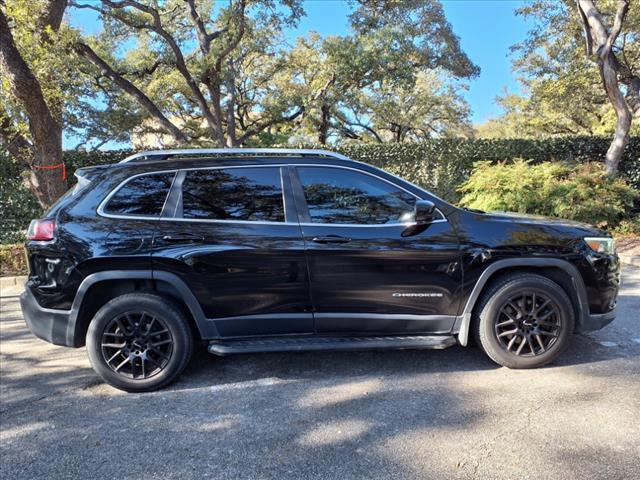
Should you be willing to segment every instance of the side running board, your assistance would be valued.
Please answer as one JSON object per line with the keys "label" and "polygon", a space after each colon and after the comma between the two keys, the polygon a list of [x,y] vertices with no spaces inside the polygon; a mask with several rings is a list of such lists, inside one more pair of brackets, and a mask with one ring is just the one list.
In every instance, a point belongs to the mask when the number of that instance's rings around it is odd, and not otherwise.
{"label": "side running board", "polygon": [[209,353],[223,356],[224,355],[244,353],[276,352],[297,351],[339,350],[407,349],[443,349],[454,345],[456,341],[454,336],[437,335],[431,336],[384,336],[362,337],[323,337],[277,338],[210,342],[208,346]]}

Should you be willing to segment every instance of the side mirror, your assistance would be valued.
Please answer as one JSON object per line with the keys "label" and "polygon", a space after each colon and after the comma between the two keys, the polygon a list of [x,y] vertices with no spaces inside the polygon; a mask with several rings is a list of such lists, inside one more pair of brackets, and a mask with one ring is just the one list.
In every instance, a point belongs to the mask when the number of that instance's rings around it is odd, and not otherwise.
{"label": "side mirror", "polygon": [[434,219],[435,209],[436,208],[434,203],[428,200],[417,200],[415,204],[414,221],[416,225],[426,225],[432,223]]}

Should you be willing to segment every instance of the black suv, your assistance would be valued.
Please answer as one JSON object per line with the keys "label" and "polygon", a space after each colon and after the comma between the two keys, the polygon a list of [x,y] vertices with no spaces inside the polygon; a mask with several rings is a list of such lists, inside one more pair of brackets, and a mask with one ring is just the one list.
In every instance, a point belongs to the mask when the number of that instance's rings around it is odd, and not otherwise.
{"label": "black suv", "polygon": [[533,368],[553,360],[567,344],[571,333],[599,329],[614,319],[620,268],[610,235],[590,226],[562,220],[473,211],[457,208],[416,186],[379,169],[328,151],[259,149],[144,151],[117,164],[79,169],[78,182],[42,219],[32,221],[26,243],[31,273],[20,302],[30,331],[53,344],[86,348],[93,368],[107,383],[129,392],[158,389],[177,377],[189,361],[196,338],[214,355],[277,351],[434,348],[468,344],[471,338],[498,364],[512,368]]}

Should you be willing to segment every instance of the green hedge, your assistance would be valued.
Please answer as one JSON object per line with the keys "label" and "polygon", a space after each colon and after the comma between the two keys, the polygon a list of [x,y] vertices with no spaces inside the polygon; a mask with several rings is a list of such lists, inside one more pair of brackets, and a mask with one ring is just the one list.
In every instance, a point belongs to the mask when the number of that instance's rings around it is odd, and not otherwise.
{"label": "green hedge", "polygon": [[[553,160],[576,162],[595,161],[603,159],[610,144],[610,137],[575,136],[544,139],[436,139],[430,141],[411,144],[346,144],[331,148],[350,157],[379,167],[401,176],[430,190],[448,200],[455,202],[459,198],[457,187],[468,178],[474,163],[483,160],[495,162],[512,160],[516,158],[531,160],[535,163]],[[65,152],[65,162],[71,174],[78,167],[116,162],[135,152],[130,150],[103,152]],[[640,188],[640,137],[632,137],[626,150],[621,166],[622,176],[637,188]],[[328,148],[320,145],[300,145],[299,148]]]}
{"label": "green hedge", "polygon": [[[604,137],[575,136],[544,139],[539,140],[533,139],[442,139],[414,144],[358,144],[341,146],[336,149],[354,159],[367,162],[401,176],[430,190],[447,200],[455,202],[460,198],[456,188],[468,178],[476,161],[511,161],[517,158],[532,160],[534,164],[546,161],[586,162],[603,160],[610,143],[610,138]],[[640,137],[632,137],[626,150],[621,165],[621,173],[624,179],[640,190]]]}
{"label": "green hedge", "polygon": [[0,244],[4,244],[18,242],[24,240],[24,233],[31,219],[41,214],[41,208],[35,197],[24,185],[22,177],[22,168],[15,159],[10,157],[7,153],[0,150],[1,179],[0,200]]}
{"label": "green hedge", "polygon": [[[610,137],[572,136],[543,139],[439,139],[413,144],[346,144],[335,147],[335,150],[350,157],[382,168],[417,184],[452,202],[459,201],[458,187],[469,178],[474,162],[484,160],[493,162],[510,161],[516,158],[531,160],[535,163],[553,160],[574,162],[597,161],[603,159],[611,141]],[[11,168],[3,168],[3,189],[0,201],[0,219],[23,229],[33,215],[31,195],[20,186],[18,165],[3,158],[3,164],[9,164]],[[65,152],[65,161],[69,175],[68,184],[74,183],[73,173],[77,168],[116,162],[133,153],[130,149],[115,151],[80,152],[72,151]],[[640,137],[632,137],[626,150],[621,166],[622,177],[635,187],[640,189]],[[4,228],[0,242],[5,242],[15,236],[13,227],[8,230]],[[295,147],[316,148],[327,148],[316,145],[304,145]]]}
{"label": "green hedge", "polygon": [[[473,164],[478,161],[510,161],[516,158],[531,160],[535,163],[554,160],[574,162],[597,161],[603,159],[612,139],[608,137],[580,136],[540,139],[435,139],[430,141],[411,144],[346,144],[331,148],[350,157],[379,167],[401,176],[430,190],[448,200],[455,202],[459,198],[457,187],[469,177]],[[132,154],[132,149],[103,152],[65,152],[65,160],[69,173],[80,167],[116,162]],[[622,177],[640,190],[640,137],[632,137],[626,150],[621,166]],[[295,145],[301,148],[328,148],[320,145]]]}

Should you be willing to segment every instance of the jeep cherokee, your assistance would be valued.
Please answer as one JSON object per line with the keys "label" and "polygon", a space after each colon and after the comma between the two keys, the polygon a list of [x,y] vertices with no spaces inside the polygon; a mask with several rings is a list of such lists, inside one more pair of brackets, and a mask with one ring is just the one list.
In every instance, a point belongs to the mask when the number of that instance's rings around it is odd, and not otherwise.
{"label": "jeep cherokee", "polygon": [[21,302],[27,325],[36,336],[58,345],[86,347],[92,367],[109,384],[127,391],[148,391],[162,387],[177,377],[189,361],[196,339],[217,355],[253,352],[378,349],[438,349],[475,342],[495,363],[511,368],[533,368],[550,362],[566,347],[572,333],[599,329],[614,319],[620,268],[611,237],[593,226],[562,220],[465,210],[451,205],[419,187],[376,168],[329,151],[262,149],[214,149],[140,152],[117,164],[78,169],[76,185],[48,211],[45,217],[31,222],[26,245],[30,274]]}

